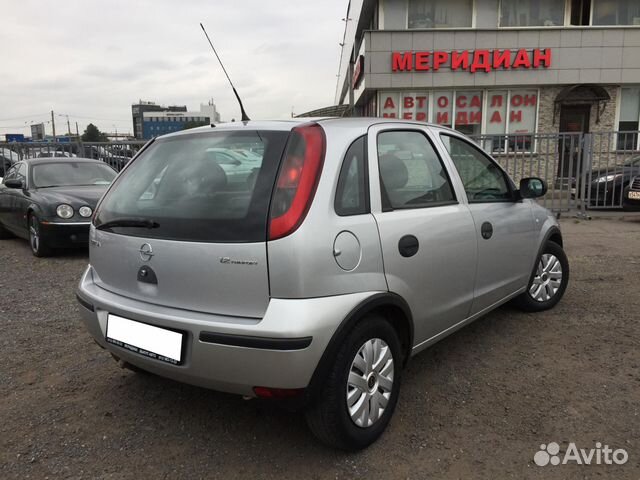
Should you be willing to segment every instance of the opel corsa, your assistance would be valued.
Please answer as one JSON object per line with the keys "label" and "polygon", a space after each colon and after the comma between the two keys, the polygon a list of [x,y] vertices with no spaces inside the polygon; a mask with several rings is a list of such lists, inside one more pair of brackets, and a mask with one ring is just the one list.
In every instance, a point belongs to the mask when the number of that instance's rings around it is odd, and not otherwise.
{"label": "opel corsa", "polygon": [[525,311],[541,311],[553,307],[565,293],[570,271],[555,216],[531,199],[546,194],[545,182],[538,178],[523,178],[517,187],[499,165],[470,140],[456,131],[433,125],[372,118],[266,122],[242,122],[195,129],[161,137],[147,145],[118,176],[97,207],[90,231],[90,264],[81,279],[77,293],[84,323],[97,342],[113,354],[122,366],[221,391],[286,401],[303,407],[310,428],[324,443],[344,449],[361,449],[377,439],[388,424],[397,404],[403,368],[412,356],[511,299]]}

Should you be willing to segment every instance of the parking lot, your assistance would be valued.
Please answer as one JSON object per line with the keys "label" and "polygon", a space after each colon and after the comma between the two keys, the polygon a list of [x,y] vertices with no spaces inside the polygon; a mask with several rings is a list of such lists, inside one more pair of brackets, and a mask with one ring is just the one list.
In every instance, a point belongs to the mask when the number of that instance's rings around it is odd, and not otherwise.
{"label": "parking lot", "polygon": [[[74,288],[88,260],[86,251],[66,252],[49,259],[34,259],[26,242],[14,240],[0,242],[0,386],[0,478],[361,478],[638,478],[640,474],[640,298],[637,281],[640,270],[640,219],[614,217],[589,221],[561,220],[572,275],[566,296],[555,309],[541,314],[525,314],[505,306],[415,357],[405,372],[399,404],[389,429],[379,441],[363,452],[350,454],[329,450],[318,443],[307,430],[303,417],[260,403],[119,369],[108,353],[98,348],[80,323]],[[624,466],[536,466],[532,459],[542,443],[555,442],[592,449],[597,442],[628,451],[629,459]]]}

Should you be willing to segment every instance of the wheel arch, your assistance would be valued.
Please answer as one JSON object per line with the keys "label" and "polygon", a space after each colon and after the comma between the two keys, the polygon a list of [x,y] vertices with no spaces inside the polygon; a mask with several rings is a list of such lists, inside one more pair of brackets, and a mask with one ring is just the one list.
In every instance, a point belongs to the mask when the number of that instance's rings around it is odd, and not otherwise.
{"label": "wheel arch", "polygon": [[551,225],[544,234],[538,246],[537,252],[535,257],[531,266],[531,273],[527,283],[528,286],[533,279],[535,272],[535,270],[538,260],[540,257],[546,244],[551,241],[557,244],[563,249],[563,240],[562,235],[560,229],[557,225]]}
{"label": "wheel arch", "polygon": [[405,300],[400,296],[391,292],[384,292],[375,294],[361,302],[349,312],[334,333],[317,365],[306,392],[307,401],[312,400],[315,395],[321,388],[330,370],[332,362],[344,340],[354,327],[368,315],[375,313],[381,314],[392,326],[398,334],[404,354],[403,365],[407,363],[411,355],[414,335],[414,326],[410,308]]}
{"label": "wheel arch", "polygon": [[563,240],[561,232],[559,228],[553,225],[546,234],[544,239],[540,248],[542,248],[549,240],[563,247]]}

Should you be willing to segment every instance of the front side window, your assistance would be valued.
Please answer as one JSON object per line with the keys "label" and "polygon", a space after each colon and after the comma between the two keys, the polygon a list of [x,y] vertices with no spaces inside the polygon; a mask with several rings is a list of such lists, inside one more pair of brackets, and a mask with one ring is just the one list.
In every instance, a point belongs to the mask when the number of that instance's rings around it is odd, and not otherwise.
{"label": "front side window", "polygon": [[363,136],[352,143],[346,153],[338,180],[336,192],[335,207],[336,213],[341,216],[364,214],[369,212],[367,181],[366,158],[366,136]]}
{"label": "front side window", "polygon": [[[152,222],[158,226],[152,230],[143,227],[119,226],[109,229],[115,233],[185,241],[220,242],[257,242],[266,240],[268,211],[279,163],[289,132],[271,131],[239,131],[235,130],[186,135],[158,140],[133,161],[108,191],[97,212],[95,222],[96,226],[113,220],[134,218]],[[235,150],[255,150],[255,145],[260,145],[259,158],[243,159]],[[228,158],[237,160],[229,163]]]}
{"label": "front side window", "polygon": [[564,25],[565,0],[501,0],[500,5],[500,27],[555,26],[560,26]]}
{"label": "front side window", "polygon": [[455,136],[442,134],[441,138],[460,176],[470,203],[479,203],[497,201],[512,201],[512,195],[505,174],[496,163],[471,144]]}
{"label": "front side window", "polygon": [[408,29],[457,28],[472,27],[473,0],[409,0],[408,23]]}
{"label": "front side window", "polygon": [[24,186],[27,184],[26,179],[27,168],[25,164],[21,162],[17,167],[15,178],[22,181]]}
{"label": "front side window", "polygon": [[377,141],[378,159],[383,210],[387,211],[397,209],[416,208],[450,204],[456,201],[451,184],[445,169],[432,144],[422,132],[410,131],[387,131],[379,134]]}
{"label": "front side window", "polygon": [[3,179],[3,183],[6,183],[7,180],[14,179],[16,174],[17,167],[16,166],[12,166],[12,167],[8,169],[4,178]]}
{"label": "front side window", "polygon": [[640,25],[640,2],[637,0],[593,0],[593,12],[592,25]]}

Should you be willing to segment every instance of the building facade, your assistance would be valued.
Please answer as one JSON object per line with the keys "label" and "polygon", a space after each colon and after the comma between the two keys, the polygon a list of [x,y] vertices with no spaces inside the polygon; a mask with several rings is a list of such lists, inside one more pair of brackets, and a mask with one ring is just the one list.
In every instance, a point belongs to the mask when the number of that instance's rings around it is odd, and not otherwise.
{"label": "building facade", "polygon": [[152,138],[144,136],[144,117],[145,113],[156,112],[187,112],[187,106],[169,106],[167,107],[159,105],[154,102],[138,100],[140,101],[136,104],[132,104],[133,134],[136,139]]}
{"label": "building facade", "polygon": [[220,115],[212,99],[206,104],[200,104],[200,111],[188,111],[186,106],[170,106],[166,107],[158,105],[152,102],[140,102],[132,106],[132,110],[134,130],[134,136],[138,139],[147,139],[200,125],[206,125],[220,122]]}
{"label": "building facade", "polygon": [[[640,0],[350,0],[336,93],[336,104],[351,104],[359,115],[403,118],[447,125],[468,134],[488,139],[485,148],[497,153],[512,150],[534,151],[536,133],[638,131],[640,118]],[[638,134],[616,135],[610,149],[640,149]]]}

